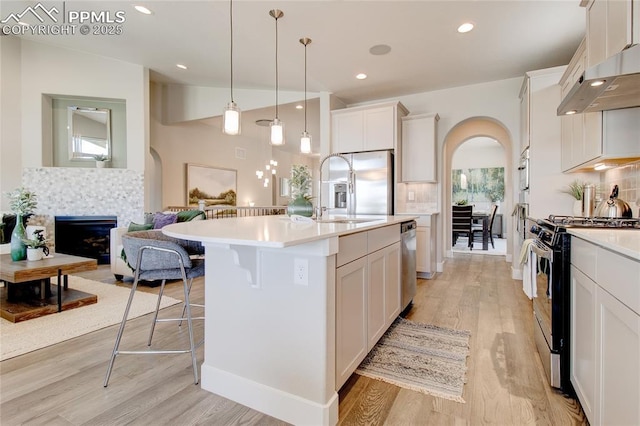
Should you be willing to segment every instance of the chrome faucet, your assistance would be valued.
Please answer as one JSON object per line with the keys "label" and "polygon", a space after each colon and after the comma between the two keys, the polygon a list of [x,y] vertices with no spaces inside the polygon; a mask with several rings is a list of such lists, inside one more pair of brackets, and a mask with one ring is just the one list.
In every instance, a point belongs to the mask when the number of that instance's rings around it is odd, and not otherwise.
{"label": "chrome faucet", "polygon": [[348,158],[341,154],[333,153],[335,154],[329,154],[320,161],[319,170],[319,190],[318,203],[316,207],[316,218],[321,219],[324,211],[328,208],[322,206],[322,170],[324,162],[328,159],[334,157],[342,158],[348,164],[349,170],[348,174],[347,191],[350,195],[347,201],[347,215],[355,215],[355,172],[352,163]]}

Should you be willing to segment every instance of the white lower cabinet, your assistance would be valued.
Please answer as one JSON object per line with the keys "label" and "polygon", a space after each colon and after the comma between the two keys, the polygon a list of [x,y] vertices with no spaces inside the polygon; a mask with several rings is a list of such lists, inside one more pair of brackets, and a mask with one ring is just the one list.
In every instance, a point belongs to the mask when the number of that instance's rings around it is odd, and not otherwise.
{"label": "white lower cabinet", "polygon": [[373,253],[368,256],[369,277],[368,294],[368,351],[372,349],[383,334],[400,313],[400,290],[400,243],[396,243]]}
{"label": "white lower cabinet", "polygon": [[[353,234],[340,238],[338,260],[336,271],[336,390],[342,386],[400,313],[401,297],[401,282],[399,228],[395,227],[389,232],[375,230],[363,233]],[[352,253],[358,253],[362,255],[353,261]],[[372,251],[362,250],[363,240],[365,247],[369,247]],[[390,238],[396,240],[383,242]]]}
{"label": "white lower cabinet", "polygon": [[571,355],[570,372],[570,379],[584,411],[588,419],[593,419],[594,405],[596,390],[596,330],[596,284],[589,278],[574,266],[571,266],[571,342],[570,351]]}
{"label": "white lower cabinet", "polygon": [[427,215],[425,216],[419,216],[417,220],[416,237],[416,271],[419,278],[425,278],[430,279],[436,274],[436,238],[435,215]]}
{"label": "white lower cabinet", "polygon": [[637,290],[640,262],[577,238],[572,237],[571,278],[571,381],[589,422],[593,425],[640,425],[640,315],[637,311],[638,294]]}
{"label": "white lower cabinet", "polygon": [[[600,393],[598,406],[594,423],[605,425],[640,425],[640,316],[627,307],[599,286],[596,290],[598,336],[599,340],[597,346],[600,350],[596,351],[597,369],[598,373],[596,387]],[[639,284],[636,277],[635,285]]]}
{"label": "white lower cabinet", "polygon": [[339,388],[350,376],[367,354],[367,298],[367,289],[368,271],[367,258],[363,257],[336,269],[336,387]]}

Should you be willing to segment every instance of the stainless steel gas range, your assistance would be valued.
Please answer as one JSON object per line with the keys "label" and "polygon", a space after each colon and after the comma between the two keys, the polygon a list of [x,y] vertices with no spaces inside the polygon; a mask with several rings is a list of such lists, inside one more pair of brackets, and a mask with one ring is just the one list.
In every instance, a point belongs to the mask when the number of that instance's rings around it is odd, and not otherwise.
{"label": "stainless steel gas range", "polygon": [[534,321],[534,334],[537,348],[551,386],[558,388],[566,394],[573,395],[573,389],[569,379],[570,345],[570,280],[571,238],[567,231],[570,228],[640,229],[640,219],[624,218],[593,218],[551,215],[546,219],[527,218],[526,238],[530,240],[530,251],[536,255],[535,285],[536,291],[533,299]]}

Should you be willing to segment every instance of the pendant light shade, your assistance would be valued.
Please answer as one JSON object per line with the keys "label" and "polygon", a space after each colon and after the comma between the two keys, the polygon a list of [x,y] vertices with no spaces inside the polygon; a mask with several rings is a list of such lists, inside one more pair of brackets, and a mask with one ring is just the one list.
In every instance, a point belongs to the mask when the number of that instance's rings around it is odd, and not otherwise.
{"label": "pendant light shade", "polygon": [[301,136],[300,143],[300,152],[304,154],[310,154],[311,152],[311,144],[312,138],[310,134],[308,132],[304,131]]}
{"label": "pendant light shade", "polygon": [[224,110],[223,119],[223,133],[230,135],[239,135],[241,131],[241,111],[234,102],[230,102]]}
{"label": "pendant light shade", "polygon": [[300,143],[300,153],[307,154],[311,153],[311,135],[307,131],[307,46],[313,41],[309,38],[305,37],[300,39],[300,43],[304,45],[304,130],[301,136]]}
{"label": "pendant light shade", "polygon": [[278,20],[284,16],[284,13],[278,9],[274,9],[269,12],[269,15],[275,19],[275,75],[276,79],[275,84],[275,117],[270,126],[270,143],[273,145],[285,145],[284,127],[284,123],[278,119]]}
{"label": "pendant light shade", "polygon": [[230,19],[230,94],[231,100],[225,108],[223,112],[223,125],[222,129],[224,134],[231,135],[239,135],[241,131],[241,111],[237,106],[233,98],[233,0],[230,0],[230,13],[229,11]]}

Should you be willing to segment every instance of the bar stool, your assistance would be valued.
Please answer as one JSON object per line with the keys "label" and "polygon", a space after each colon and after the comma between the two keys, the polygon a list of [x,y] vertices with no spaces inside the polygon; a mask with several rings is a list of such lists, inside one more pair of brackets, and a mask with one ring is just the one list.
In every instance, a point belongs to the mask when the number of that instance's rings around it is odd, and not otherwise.
{"label": "bar stool", "polygon": [[[195,385],[199,382],[195,351],[205,341],[194,342],[193,329],[193,320],[203,320],[205,316],[199,317],[192,317],[191,306],[203,307],[203,305],[191,304],[189,297],[193,279],[205,275],[204,259],[192,259],[191,254],[203,254],[204,250],[200,243],[176,239],[166,236],[160,230],[131,232],[122,237],[123,246],[128,262],[135,265],[134,280],[109,363],[103,387],[107,387],[116,356],[127,354],[147,355],[152,354],[179,354],[190,353],[192,363]],[[189,342],[189,349],[167,350],[163,349],[138,351],[127,351],[119,349],[121,340],[139,280],[162,280],[147,345],[150,347],[157,322],[178,321],[179,328],[185,320],[188,326]],[[179,279],[183,281],[184,297],[183,308],[181,317],[171,318],[158,318],[160,305],[166,281]]]}

